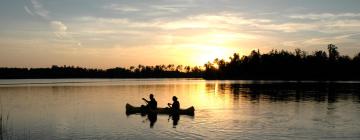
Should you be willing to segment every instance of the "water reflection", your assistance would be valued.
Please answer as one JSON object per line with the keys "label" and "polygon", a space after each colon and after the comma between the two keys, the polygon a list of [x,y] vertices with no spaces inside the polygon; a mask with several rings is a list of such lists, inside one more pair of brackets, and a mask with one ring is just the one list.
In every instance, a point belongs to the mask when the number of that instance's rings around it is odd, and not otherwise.
{"label": "water reflection", "polygon": [[[149,124],[150,128],[154,128],[155,125],[157,121],[158,117],[159,114],[155,113],[150,113],[148,114],[130,114],[127,116],[134,115],[141,115],[142,117],[146,117],[146,119],[142,121],[144,123],[149,122]],[[168,117],[168,121],[169,123],[171,119],[171,121],[173,128],[177,128],[175,127],[179,124],[180,116],[182,115],[176,114],[174,115],[169,115]],[[166,116],[163,114],[161,114],[161,116]],[[194,118],[192,117],[191,117],[192,119]]]}
{"label": "water reflection", "polygon": [[179,114],[175,114],[173,115],[169,115],[169,120],[171,117],[172,120],[173,128],[177,128],[175,127],[177,126],[180,119],[180,115]]}
{"label": "water reflection", "polygon": [[[73,139],[199,139],[325,139],[329,138],[340,139],[360,139],[360,133],[360,88],[360,84],[356,83],[274,82],[234,81],[178,80],[157,79],[150,80],[120,80],[103,83],[91,83],[32,85],[0,86],[0,103],[3,109],[3,131],[1,135],[6,139],[10,137],[14,139],[33,139],[40,140],[52,139],[56,140]],[[166,107],[172,96],[178,96],[182,109],[192,106],[196,108],[195,117],[184,116],[150,115],[136,115],[126,116],[124,107],[127,103],[137,106],[143,104],[142,97],[146,97],[150,92],[155,94],[159,107]],[[6,122],[4,118],[10,118]]]}
{"label": "water reflection", "polygon": [[155,123],[157,120],[157,113],[150,113],[146,115],[148,116],[147,117],[150,122],[150,128],[153,128]]}
{"label": "water reflection", "polygon": [[360,84],[358,83],[300,83],[275,83],[261,84],[257,84],[221,83],[206,83],[206,89],[207,93],[219,93],[224,95],[231,94],[233,101],[236,102],[241,99],[250,101],[253,103],[259,103],[260,101],[279,102],[294,102],[310,101],[321,102],[336,103],[339,99],[345,100],[352,97],[357,97],[356,101],[360,102]]}

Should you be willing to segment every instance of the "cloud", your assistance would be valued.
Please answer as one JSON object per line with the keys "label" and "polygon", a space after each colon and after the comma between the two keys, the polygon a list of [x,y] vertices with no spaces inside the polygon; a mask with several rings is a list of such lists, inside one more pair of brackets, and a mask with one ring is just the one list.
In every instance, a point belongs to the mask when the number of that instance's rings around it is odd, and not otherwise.
{"label": "cloud", "polygon": [[238,14],[230,13],[223,13],[225,14],[207,15],[201,15],[191,16],[184,19],[174,21],[164,22],[159,22],[159,27],[166,29],[221,29],[234,30],[243,29],[247,29],[255,31],[276,31],[289,32],[308,31],[315,30],[320,28],[320,24],[302,23],[290,22],[280,23],[276,23],[272,20],[268,19],[254,18],[246,18]]}
{"label": "cloud", "polygon": [[265,19],[248,19],[240,16],[236,14],[228,13],[224,13],[222,14],[211,15],[209,14],[202,14],[188,17],[183,19],[172,21],[159,22],[161,28],[166,29],[207,29],[211,28],[216,29],[222,28],[231,29],[237,26],[245,25],[250,26],[256,24],[267,23],[272,21]]}
{"label": "cloud", "polygon": [[66,44],[71,44],[77,46],[82,46],[82,43],[79,41],[74,39],[72,35],[68,32],[68,28],[63,22],[59,21],[51,21],[50,24],[53,30],[53,32],[57,38],[61,39],[59,40],[53,40],[59,42]]}
{"label": "cloud", "polygon": [[54,34],[57,38],[56,42],[57,41],[60,41],[65,44],[70,44],[78,46],[82,46],[82,43],[74,39],[71,34],[69,34],[68,28],[63,22],[56,20],[55,20],[48,14],[50,13],[43,5],[40,0],[30,0],[31,2],[33,11],[31,10],[30,10],[28,6],[24,6],[24,8],[27,13],[31,15],[35,15],[39,16],[43,19],[50,24],[50,26],[52,29]]}
{"label": "cloud", "polygon": [[130,31],[136,31],[136,30],[144,32],[157,30],[158,31],[183,30],[187,30],[191,29],[196,30],[209,30],[207,29],[216,30],[231,30],[236,31],[240,28],[249,27],[249,26],[254,27],[259,26],[263,24],[268,24],[272,22],[271,20],[267,19],[254,19],[246,18],[233,14],[225,13],[223,14],[215,14],[217,15],[204,14],[196,15],[178,19],[165,18],[161,18],[148,20],[139,21],[126,18],[113,18],[91,17],[82,17],[77,20],[83,23],[83,29],[89,26],[91,26],[87,28],[92,30],[96,28],[98,29],[97,33],[104,33],[106,34],[111,33],[115,33],[114,30],[119,29],[118,32]]}
{"label": "cloud", "polygon": [[[281,20],[262,18],[256,18],[247,16],[240,13],[232,12],[223,12],[216,14],[199,14],[187,16],[182,18],[176,17],[170,17],[166,18],[162,17],[143,20],[137,20],[130,17],[126,18],[113,18],[91,17],[81,17],[83,21],[100,23],[105,24],[110,24],[107,26],[118,27],[127,27],[130,29],[148,29],[171,30],[176,30],[197,29],[201,30],[206,29],[212,29],[240,31],[265,32],[269,31],[274,32],[279,32],[291,33],[305,31],[309,31],[325,33],[336,33],[358,31],[360,30],[360,20],[354,19],[337,19],[334,17],[353,17],[360,16],[360,14],[353,13],[333,14],[322,14],[310,17],[314,19],[322,16],[323,15],[335,18],[329,18],[325,20],[303,21],[293,21],[289,20],[285,21]],[[294,19],[297,16],[293,16]]]}
{"label": "cloud", "polygon": [[360,30],[359,26],[360,28],[360,20],[338,20],[336,21],[335,21],[331,24],[327,25],[330,27],[335,27],[339,28],[344,27],[342,28],[349,27],[358,27]]}
{"label": "cloud", "polygon": [[184,11],[188,8],[192,6],[186,5],[153,5],[152,4],[151,9],[161,11],[173,13],[176,13]]}
{"label": "cloud", "polygon": [[102,8],[109,10],[119,11],[124,12],[136,12],[141,11],[140,9],[133,7],[125,5],[111,4],[107,4],[109,5],[106,5]]}
{"label": "cloud", "polygon": [[343,34],[330,36],[322,37],[312,37],[299,40],[286,41],[282,44],[286,46],[297,47],[315,47],[327,45],[327,44],[332,43],[339,44],[339,43],[343,44],[348,43],[356,44],[358,43],[358,39],[357,38],[359,37],[360,33],[353,33],[349,34]]}
{"label": "cloud", "polygon": [[67,36],[67,30],[68,30],[67,26],[60,21],[51,21],[50,24],[54,31],[54,33],[57,37],[61,38],[65,38],[63,37]]}
{"label": "cloud", "polygon": [[24,6],[25,11],[29,14],[29,15],[34,16],[34,13],[26,6]]}
{"label": "cloud", "polygon": [[31,0],[32,5],[34,10],[36,11],[32,12],[38,15],[43,18],[48,19],[49,19],[49,11],[44,8],[42,3],[37,0]]}
{"label": "cloud", "polygon": [[336,39],[355,39],[352,37],[359,37],[360,35],[360,33],[354,33],[352,34],[348,34],[337,36]]}
{"label": "cloud", "polygon": [[234,48],[241,46],[251,46],[252,48],[271,47],[287,46],[296,47],[322,46],[334,41],[339,42],[353,43],[354,39],[345,38],[341,35],[354,33],[360,31],[360,21],[355,19],[354,20],[342,19],[302,21],[294,20],[285,20],[274,18],[268,19],[261,16],[255,17],[242,13],[223,12],[214,14],[206,13],[195,14],[184,17],[161,17],[149,19],[143,19],[128,17],[115,18],[87,16],[76,19],[77,24],[72,29],[77,31],[76,37],[82,39],[85,45],[98,46],[123,47],[138,47],[151,46],[176,48],[180,47],[219,46]]}
{"label": "cloud", "polygon": [[342,13],[338,14],[328,13],[315,14],[312,13],[308,14],[304,14],[290,15],[289,18],[296,19],[309,19],[313,20],[328,19],[346,18],[353,18],[360,17],[360,13]]}
{"label": "cloud", "polygon": [[[238,14],[234,13],[223,13],[219,14],[201,14],[197,15],[189,16],[185,18],[177,19],[170,19],[163,18],[155,19],[144,21],[137,21],[125,18],[114,18],[82,17],[78,19],[90,23],[97,23],[104,26],[111,27],[127,27],[131,29],[142,29],[147,28],[165,30],[178,30],[197,29],[201,30],[206,29],[231,30],[237,31],[238,30],[267,31],[297,32],[300,31],[308,31],[320,29],[323,23],[315,23],[317,24],[309,23],[298,23],[294,22],[276,23],[272,20],[268,19],[256,18],[246,18]],[[344,23],[342,26],[349,25]],[[335,24],[340,26],[341,23]],[[103,25],[107,23],[109,25]]]}
{"label": "cloud", "polygon": [[313,31],[319,29],[319,26],[315,24],[301,23],[283,23],[279,24],[259,24],[253,25],[260,29],[276,31],[288,32],[288,33],[292,32],[307,31]]}
{"label": "cloud", "polygon": [[109,18],[95,17],[88,16],[84,17],[81,17],[76,20],[80,21],[94,23],[94,22],[97,23],[114,24],[128,24],[130,23],[128,19],[124,18]]}
{"label": "cloud", "polygon": [[115,18],[93,17],[84,17],[78,18],[77,24],[72,28],[77,31],[75,37],[87,40],[83,42],[97,42],[97,43],[106,41],[107,45],[112,46],[116,46],[110,44],[116,44],[117,47],[121,46],[126,47],[153,46],[209,46],[213,45],[222,46],[233,46],[236,41],[253,40],[260,36],[251,33],[243,32],[238,32],[238,29],[255,23],[259,24],[271,22],[270,20],[264,19],[247,19],[242,17],[229,14],[218,14],[216,15],[202,14],[198,15],[190,16],[184,19],[180,18],[180,19],[161,18],[149,20],[137,20],[125,18]]}

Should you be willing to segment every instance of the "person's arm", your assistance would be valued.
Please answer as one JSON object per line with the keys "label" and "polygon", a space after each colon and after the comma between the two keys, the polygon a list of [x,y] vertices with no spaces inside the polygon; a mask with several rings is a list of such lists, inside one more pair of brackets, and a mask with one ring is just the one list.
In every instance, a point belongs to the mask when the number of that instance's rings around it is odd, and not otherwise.
{"label": "person's arm", "polygon": [[168,103],[168,105],[171,109],[172,108],[172,104],[170,103]]}
{"label": "person's arm", "polygon": [[149,101],[144,98],[141,98],[147,103],[151,102]]}

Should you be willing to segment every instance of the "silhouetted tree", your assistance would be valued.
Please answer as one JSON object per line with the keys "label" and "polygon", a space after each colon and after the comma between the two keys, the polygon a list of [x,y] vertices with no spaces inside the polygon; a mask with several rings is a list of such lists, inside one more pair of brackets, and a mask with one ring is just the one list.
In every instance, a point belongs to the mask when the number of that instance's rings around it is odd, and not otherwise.
{"label": "silhouetted tree", "polygon": [[353,60],[356,64],[360,64],[360,53],[358,53],[353,59]]}
{"label": "silhouetted tree", "polygon": [[332,62],[338,59],[339,56],[339,52],[337,50],[338,46],[337,48],[334,44],[329,44],[328,46],[329,60]]}

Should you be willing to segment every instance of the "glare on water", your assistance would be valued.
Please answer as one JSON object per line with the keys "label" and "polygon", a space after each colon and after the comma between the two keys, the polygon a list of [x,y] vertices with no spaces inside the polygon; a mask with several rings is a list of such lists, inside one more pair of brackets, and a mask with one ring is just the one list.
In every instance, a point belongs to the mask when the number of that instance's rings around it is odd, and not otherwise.
{"label": "glare on water", "polygon": [[[1,110],[2,122],[1,138],[7,139],[126,139],[256,139],[360,139],[360,86],[357,82],[319,82],[251,81],[208,81],[200,79],[62,79],[52,80],[48,79],[38,80],[28,79],[30,80],[0,80],[0,100]],[[181,116],[176,126],[170,116],[164,115],[158,115],[153,127],[151,129],[149,118],[138,114],[126,116],[125,111],[125,104],[129,103],[135,106],[145,104],[140,98],[147,98],[150,93],[154,94],[159,107],[166,107],[171,100],[172,96],[177,96],[182,108],[195,107],[195,116]]]}

